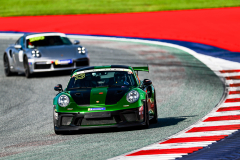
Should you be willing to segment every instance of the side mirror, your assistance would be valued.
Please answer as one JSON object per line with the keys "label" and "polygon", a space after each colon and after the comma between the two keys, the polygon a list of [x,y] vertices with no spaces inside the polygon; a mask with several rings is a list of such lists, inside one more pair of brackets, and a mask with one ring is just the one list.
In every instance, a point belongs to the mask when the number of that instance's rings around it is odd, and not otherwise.
{"label": "side mirror", "polygon": [[146,85],[151,85],[152,83],[152,81],[148,79],[144,79],[143,84]]}
{"label": "side mirror", "polygon": [[80,44],[80,41],[76,40],[74,40],[73,43],[75,45]]}
{"label": "side mirror", "polygon": [[59,84],[55,86],[54,89],[55,91],[62,92],[63,91],[62,86],[63,85]]}
{"label": "side mirror", "polygon": [[19,49],[23,48],[22,47],[21,45],[15,45],[14,48]]}

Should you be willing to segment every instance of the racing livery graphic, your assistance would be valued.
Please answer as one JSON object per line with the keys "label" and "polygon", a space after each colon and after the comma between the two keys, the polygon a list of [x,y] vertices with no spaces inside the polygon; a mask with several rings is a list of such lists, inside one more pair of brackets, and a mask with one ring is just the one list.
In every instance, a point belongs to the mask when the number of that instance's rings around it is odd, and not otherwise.
{"label": "racing livery graphic", "polygon": [[66,36],[66,35],[62,33],[57,33],[51,32],[49,33],[36,33],[26,34],[20,37],[16,42],[16,43],[11,45],[5,50],[3,58],[5,75],[8,76],[15,72],[24,72],[27,78],[31,76],[32,73],[39,72],[53,71],[64,70],[70,70],[79,68],[85,66],[89,66],[89,58],[86,48],[78,45],[80,42],[76,40],[72,43]]}
{"label": "racing livery graphic", "polygon": [[54,130],[56,134],[61,134],[67,131],[93,128],[120,127],[141,126],[144,128],[148,128],[150,123],[157,123],[158,117],[157,113],[156,96],[155,90],[151,80],[147,79],[140,81],[136,72],[141,71],[149,71],[148,67],[134,67],[119,65],[112,65],[110,66],[103,66],[87,67],[75,70],[72,74],[66,89],[63,90],[61,83],[54,87],[54,90],[59,92],[53,100],[53,116]]}

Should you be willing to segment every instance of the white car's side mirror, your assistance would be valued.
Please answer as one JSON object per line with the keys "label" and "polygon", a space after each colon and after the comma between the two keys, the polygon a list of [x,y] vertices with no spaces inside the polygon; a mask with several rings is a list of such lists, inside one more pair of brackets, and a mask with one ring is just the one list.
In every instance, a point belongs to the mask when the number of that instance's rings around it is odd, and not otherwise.
{"label": "white car's side mirror", "polygon": [[74,40],[73,43],[75,45],[80,44],[80,41],[76,40]]}
{"label": "white car's side mirror", "polygon": [[23,48],[22,47],[21,45],[15,45],[14,48],[19,49]]}

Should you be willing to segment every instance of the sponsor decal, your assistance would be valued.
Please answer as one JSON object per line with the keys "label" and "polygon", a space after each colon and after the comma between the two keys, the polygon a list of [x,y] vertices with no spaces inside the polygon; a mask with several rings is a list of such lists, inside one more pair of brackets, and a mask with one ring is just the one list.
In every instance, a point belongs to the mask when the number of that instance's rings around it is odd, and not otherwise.
{"label": "sponsor decal", "polygon": [[83,73],[81,74],[75,75],[75,80],[82,79],[86,78],[85,77],[85,73]]}
{"label": "sponsor decal", "polygon": [[107,68],[103,69],[95,69],[91,70],[81,71],[74,73],[74,75],[73,76],[78,74],[85,73],[93,72],[108,71],[120,71],[133,72],[129,69],[125,69],[117,68]]}
{"label": "sponsor decal", "polygon": [[44,40],[46,38],[44,36],[40,36],[38,37],[34,37],[29,39],[30,42],[39,41],[40,40]]}
{"label": "sponsor decal", "polygon": [[73,63],[72,59],[69,59],[65,60],[57,60],[55,61],[55,65],[60,65],[69,64]]}
{"label": "sponsor decal", "polygon": [[101,110],[106,110],[106,108],[104,107],[100,107],[102,108],[88,108],[88,111],[92,111]]}

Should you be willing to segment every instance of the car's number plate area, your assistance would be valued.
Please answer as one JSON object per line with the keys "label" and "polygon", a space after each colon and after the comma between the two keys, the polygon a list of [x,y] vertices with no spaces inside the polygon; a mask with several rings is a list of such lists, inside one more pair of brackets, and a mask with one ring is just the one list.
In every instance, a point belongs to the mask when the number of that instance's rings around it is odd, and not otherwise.
{"label": "car's number plate area", "polygon": [[73,63],[72,59],[68,59],[64,60],[57,60],[55,61],[55,65],[65,65],[72,64]]}
{"label": "car's number plate area", "polygon": [[85,113],[84,118],[88,119],[97,118],[104,118],[111,117],[111,113],[107,112],[96,112],[94,113]]}

